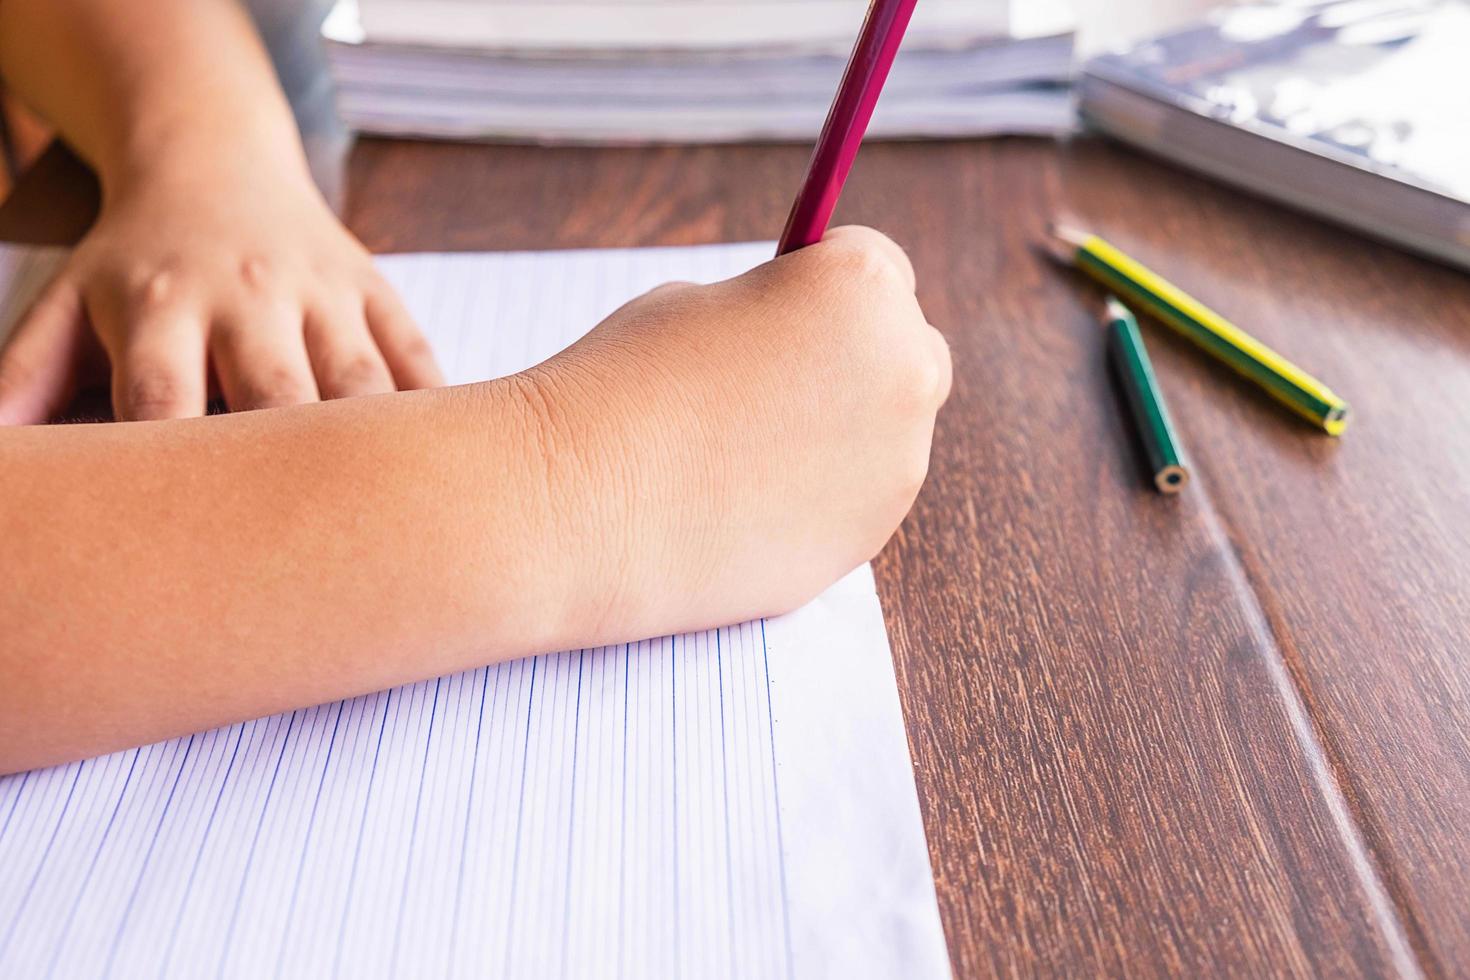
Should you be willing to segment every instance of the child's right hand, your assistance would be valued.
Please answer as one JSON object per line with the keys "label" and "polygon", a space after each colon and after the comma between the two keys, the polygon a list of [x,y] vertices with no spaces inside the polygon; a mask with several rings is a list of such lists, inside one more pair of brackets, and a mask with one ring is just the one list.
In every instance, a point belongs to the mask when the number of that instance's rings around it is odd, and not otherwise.
{"label": "child's right hand", "polygon": [[935,417],[951,386],[951,360],[945,340],[926,320],[915,298],[913,270],[898,245],[868,228],[833,229],[822,242],[713,286],[663,286],[619,309],[572,349],[522,376],[552,473],[572,471],[581,487],[602,487],[587,500],[573,492],[568,505],[595,508],[613,540],[585,543],[587,554],[610,554],[622,565],[604,571],[625,593],[612,598],[602,635],[641,636],[648,625],[662,632],[783,612],[803,603],[881,549],[909,509],[926,475]]}
{"label": "child's right hand", "polygon": [[936,411],[950,390],[950,355],[914,300],[912,270],[895,244],[871,231],[844,228],[821,242],[715,286],[667,286],[624,306],[568,351],[523,374],[494,382],[191,422],[0,432],[0,522],[0,620],[7,624],[0,664],[0,773],[63,761],[548,650],[594,647],[780,613],[801,604],[879,550],[909,508],[925,476]]}

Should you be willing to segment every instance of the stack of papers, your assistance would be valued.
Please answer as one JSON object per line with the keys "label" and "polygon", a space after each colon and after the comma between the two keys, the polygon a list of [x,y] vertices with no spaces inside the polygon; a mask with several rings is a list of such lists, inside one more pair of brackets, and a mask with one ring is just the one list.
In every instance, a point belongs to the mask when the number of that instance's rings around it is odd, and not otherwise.
{"label": "stack of papers", "polygon": [[[500,0],[339,0],[323,27],[341,115],[349,126],[363,132],[424,137],[552,142],[715,142],[745,140],[811,140],[822,124],[865,13],[866,0],[618,0],[507,2]],[[1072,19],[1062,0],[942,0],[919,5],[869,129],[870,136],[891,138],[1061,133],[1071,127]]]}

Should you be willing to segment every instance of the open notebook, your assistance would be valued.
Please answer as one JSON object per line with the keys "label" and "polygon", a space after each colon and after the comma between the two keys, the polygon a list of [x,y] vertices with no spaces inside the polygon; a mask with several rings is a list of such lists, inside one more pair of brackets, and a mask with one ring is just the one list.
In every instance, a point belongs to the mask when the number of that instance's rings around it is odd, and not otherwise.
{"label": "open notebook", "polygon": [[[0,779],[0,976],[98,976],[945,977],[948,965],[885,631],[870,572],[864,567],[792,616],[612,648],[550,654],[202,733],[96,759]],[[667,249],[384,257],[380,263],[425,327],[452,383],[510,373],[559,351],[624,300],[666,279],[715,280],[769,257],[770,244]],[[41,253],[0,249],[0,333],[55,260]]]}

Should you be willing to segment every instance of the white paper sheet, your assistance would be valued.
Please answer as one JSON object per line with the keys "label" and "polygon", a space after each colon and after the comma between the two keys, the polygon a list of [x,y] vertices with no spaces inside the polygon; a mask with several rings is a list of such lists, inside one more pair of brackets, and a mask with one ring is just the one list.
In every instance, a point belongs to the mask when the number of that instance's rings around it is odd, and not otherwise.
{"label": "white paper sheet", "polygon": [[[940,977],[949,973],[888,646],[870,572],[863,567],[801,611],[778,619],[612,648],[545,655],[202,733],[113,755],[0,779],[0,976],[581,977]],[[767,258],[770,244],[696,248],[382,258],[382,266],[425,326],[452,383],[506,374],[557,352],[624,300],[665,279],[716,280]],[[0,282],[15,285],[0,308],[0,329],[56,258],[0,249]]]}

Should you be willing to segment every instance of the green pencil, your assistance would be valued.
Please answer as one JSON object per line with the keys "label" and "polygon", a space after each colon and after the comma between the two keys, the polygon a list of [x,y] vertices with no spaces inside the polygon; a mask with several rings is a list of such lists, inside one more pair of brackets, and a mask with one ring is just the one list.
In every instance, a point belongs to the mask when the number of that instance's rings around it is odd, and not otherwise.
{"label": "green pencil", "polygon": [[1106,301],[1107,317],[1107,347],[1109,358],[1122,386],[1156,489],[1165,494],[1178,493],[1187,483],[1189,475],[1174,429],[1134,316],[1129,309],[1114,297],[1108,296]]}

